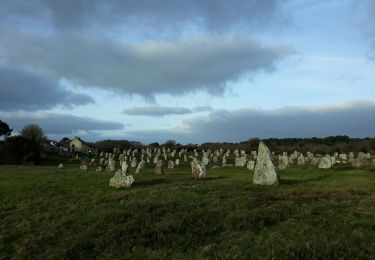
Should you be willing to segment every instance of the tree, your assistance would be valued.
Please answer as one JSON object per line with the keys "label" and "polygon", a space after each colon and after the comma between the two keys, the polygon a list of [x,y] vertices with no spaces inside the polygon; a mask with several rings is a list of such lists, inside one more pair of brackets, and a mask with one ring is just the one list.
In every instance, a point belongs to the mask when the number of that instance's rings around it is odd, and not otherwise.
{"label": "tree", "polygon": [[7,136],[7,137],[11,135],[11,133],[13,130],[14,129],[10,129],[7,123],[4,122],[0,120],[0,137],[3,136]]}
{"label": "tree", "polygon": [[21,136],[29,140],[30,144],[30,149],[32,153],[32,158],[35,164],[39,164],[40,162],[41,157],[41,153],[43,150],[43,144],[46,140],[46,138],[43,132],[43,131],[38,125],[34,124],[31,124],[24,127],[21,132]]}

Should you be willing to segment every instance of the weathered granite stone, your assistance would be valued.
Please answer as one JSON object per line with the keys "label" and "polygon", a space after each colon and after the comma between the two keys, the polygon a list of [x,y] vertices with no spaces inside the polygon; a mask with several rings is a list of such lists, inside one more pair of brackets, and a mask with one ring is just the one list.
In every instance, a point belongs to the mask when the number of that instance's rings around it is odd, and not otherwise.
{"label": "weathered granite stone", "polygon": [[173,161],[171,160],[169,160],[168,163],[167,167],[169,168],[167,169],[173,169],[175,165]]}
{"label": "weathered granite stone", "polygon": [[114,177],[111,178],[109,182],[109,186],[117,188],[130,187],[134,181],[134,179],[132,175],[127,176],[124,174],[123,174],[121,170],[118,170],[114,176]]}
{"label": "weathered granite stone", "polygon": [[278,163],[278,167],[280,170],[284,170],[288,167],[289,163],[289,158],[287,156],[283,155],[284,156],[280,156],[279,159]]}
{"label": "weathered granite stone", "polygon": [[332,166],[332,162],[330,157],[324,156],[326,157],[322,157],[319,162],[318,168],[321,169],[330,169]]}
{"label": "weathered granite stone", "polygon": [[254,169],[253,182],[254,184],[267,185],[278,185],[279,183],[279,175],[278,170],[275,166],[272,160],[272,156],[270,151],[266,145],[261,141],[259,144],[258,153],[256,164]]}
{"label": "weathered granite stone", "polygon": [[196,179],[203,179],[207,177],[207,173],[205,165],[201,162],[200,162],[195,157],[191,163],[192,173],[192,177]]}
{"label": "weathered granite stone", "polygon": [[255,166],[255,161],[250,160],[248,161],[246,166],[248,170],[253,171]]}
{"label": "weathered granite stone", "polygon": [[164,162],[161,160],[159,160],[155,167],[154,172],[154,174],[159,175],[163,175],[164,173]]}
{"label": "weathered granite stone", "polygon": [[135,173],[139,174],[143,174],[144,172],[145,167],[146,163],[144,160],[141,160],[136,169]]}
{"label": "weathered granite stone", "polygon": [[108,161],[108,165],[107,165],[109,173],[110,172],[114,172],[115,170],[115,162],[113,158],[109,158]]}
{"label": "weathered granite stone", "polygon": [[88,170],[88,166],[85,164],[81,164],[80,166],[80,170],[85,171],[87,171]]}
{"label": "weathered granite stone", "polygon": [[301,153],[298,158],[297,161],[297,165],[300,166],[304,166],[305,164],[305,159],[302,153]]}

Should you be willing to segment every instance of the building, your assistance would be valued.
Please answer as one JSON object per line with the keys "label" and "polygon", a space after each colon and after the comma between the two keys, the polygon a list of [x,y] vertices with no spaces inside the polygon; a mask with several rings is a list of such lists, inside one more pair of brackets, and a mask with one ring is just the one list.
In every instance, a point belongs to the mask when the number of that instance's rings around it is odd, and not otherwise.
{"label": "building", "polygon": [[74,139],[70,141],[70,145],[69,145],[71,153],[72,152],[79,152],[87,154],[93,152],[93,149],[89,147],[90,146],[78,137],[75,137]]}

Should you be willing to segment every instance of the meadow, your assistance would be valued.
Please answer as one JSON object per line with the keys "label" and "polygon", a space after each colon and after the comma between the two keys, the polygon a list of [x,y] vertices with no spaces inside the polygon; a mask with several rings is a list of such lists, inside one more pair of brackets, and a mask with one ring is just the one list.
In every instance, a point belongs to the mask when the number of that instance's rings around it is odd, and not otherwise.
{"label": "meadow", "polygon": [[52,166],[0,166],[0,258],[5,259],[27,258],[36,259],[64,258],[69,259],[86,258],[114,259],[123,258],[185,259],[220,258],[242,259],[275,258],[281,259],[300,258],[316,259],[349,258],[371,259],[375,254],[375,170],[338,169],[326,170],[292,168],[281,172],[281,185],[276,187],[252,185],[252,173],[244,168],[209,169],[207,180],[193,180],[187,164],[174,169],[165,169],[165,176],[155,176],[150,166],[142,176],[132,173],[137,180],[130,189],[114,189],[107,185],[112,174],[97,171],[93,168],[81,172],[77,164],[71,164],[62,169]]}

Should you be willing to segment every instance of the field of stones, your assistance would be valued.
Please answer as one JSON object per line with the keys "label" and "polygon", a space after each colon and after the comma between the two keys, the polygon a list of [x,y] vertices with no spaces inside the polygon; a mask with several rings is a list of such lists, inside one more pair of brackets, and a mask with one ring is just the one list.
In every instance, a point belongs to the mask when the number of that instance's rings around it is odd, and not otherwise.
{"label": "field of stones", "polygon": [[233,150],[195,151],[164,149],[124,150],[114,149],[112,153],[102,153],[89,157],[78,155],[56,158],[56,165],[46,166],[0,166],[0,257],[5,259],[28,258],[155,258],[159,259],[172,258],[310,258],[372,258],[375,253],[375,176],[374,158],[371,154],[359,153],[321,155],[309,153],[274,154],[261,142],[258,151]]}

